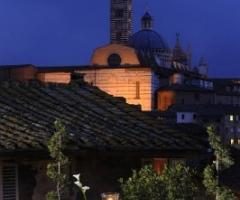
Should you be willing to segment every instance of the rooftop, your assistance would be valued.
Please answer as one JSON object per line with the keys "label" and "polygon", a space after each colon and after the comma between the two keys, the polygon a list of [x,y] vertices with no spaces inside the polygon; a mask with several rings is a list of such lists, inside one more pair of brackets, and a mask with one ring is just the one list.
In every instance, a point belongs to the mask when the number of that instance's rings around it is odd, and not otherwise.
{"label": "rooftop", "polygon": [[99,151],[148,151],[158,153],[189,151],[190,152],[206,151],[206,139],[189,131],[184,131],[160,122],[141,112],[138,106],[129,105],[121,98],[115,98],[98,89],[78,80],[67,85],[61,84],[44,84],[36,81],[20,82],[4,82],[0,83],[0,155],[11,153],[33,152],[46,150],[46,143],[54,132],[53,123],[56,119],[61,119],[66,128],[69,138],[68,150],[77,152],[86,150]]}

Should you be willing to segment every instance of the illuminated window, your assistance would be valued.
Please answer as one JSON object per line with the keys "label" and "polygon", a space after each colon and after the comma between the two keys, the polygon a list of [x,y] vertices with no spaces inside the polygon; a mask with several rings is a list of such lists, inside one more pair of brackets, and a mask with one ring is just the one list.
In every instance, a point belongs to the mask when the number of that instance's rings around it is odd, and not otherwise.
{"label": "illuminated window", "polygon": [[230,115],[229,119],[230,121],[234,121],[234,115]]}
{"label": "illuminated window", "polygon": [[240,139],[238,139],[238,145],[240,145]]}
{"label": "illuminated window", "polygon": [[233,139],[230,140],[231,145],[234,145],[235,144],[235,140]]}

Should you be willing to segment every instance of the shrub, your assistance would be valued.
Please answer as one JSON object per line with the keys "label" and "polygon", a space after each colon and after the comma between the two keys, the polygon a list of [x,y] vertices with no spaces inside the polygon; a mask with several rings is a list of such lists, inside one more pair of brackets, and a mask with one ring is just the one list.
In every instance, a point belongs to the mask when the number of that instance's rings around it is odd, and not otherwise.
{"label": "shrub", "polygon": [[182,164],[178,164],[171,166],[166,166],[162,174],[158,175],[151,166],[146,166],[138,172],[135,170],[133,171],[133,175],[127,180],[124,183],[123,179],[120,180],[121,184],[122,194],[123,200],[174,200],[178,199],[191,200],[196,196],[198,189],[196,182],[194,180],[194,175],[195,175],[194,171]]}

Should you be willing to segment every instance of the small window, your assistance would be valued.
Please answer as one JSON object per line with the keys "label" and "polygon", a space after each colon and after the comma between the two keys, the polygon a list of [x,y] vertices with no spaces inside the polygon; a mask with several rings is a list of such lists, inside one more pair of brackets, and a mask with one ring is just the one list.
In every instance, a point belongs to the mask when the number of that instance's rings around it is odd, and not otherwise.
{"label": "small window", "polygon": [[136,88],[135,99],[140,99],[140,83],[141,82],[137,81],[135,86]]}
{"label": "small window", "polygon": [[238,139],[238,145],[240,145],[240,139]]}
{"label": "small window", "polygon": [[197,115],[195,113],[193,116],[194,121],[195,120],[197,119]]}
{"label": "small window", "polygon": [[229,119],[232,123],[234,120],[234,115],[230,115]]}
{"label": "small window", "polygon": [[235,140],[233,139],[230,140],[231,145],[234,145],[235,144]]}
{"label": "small window", "polygon": [[117,67],[121,65],[121,59],[120,55],[116,54],[111,54],[108,58],[108,62],[109,66],[113,67]]}
{"label": "small window", "polygon": [[185,119],[185,115],[183,113],[181,116],[182,121],[183,120]]}

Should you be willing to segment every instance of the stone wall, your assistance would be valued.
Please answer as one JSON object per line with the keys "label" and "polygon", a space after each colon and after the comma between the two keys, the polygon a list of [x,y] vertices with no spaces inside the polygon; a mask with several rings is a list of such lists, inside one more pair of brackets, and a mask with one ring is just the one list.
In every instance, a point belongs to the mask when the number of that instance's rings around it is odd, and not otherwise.
{"label": "stone wall", "polygon": [[123,97],[126,99],[127,103],[137,105],[141,105],[143,110],[150,111],[153,107],[153,103],[154,93],[153,86],[157,87],[152,84],[158,84],[154,79],[153,73],[150,68],[144,68],[138,67],[140,68],[122,68],[106,69],[84,70],[78,72],[85,74],[84,78],[86,82],[98,87],[102,90],[116,97]]}
{"label": "stone wall", "polygon": [[106,66],[108,66],[108,57],[112,54],[118,54],[121,58],[121,65],[139,65],[140,63],[137,55],[135,49],[130,47],[117,44],[111,44],[109,45],[95,49],[93,53],[91,61],[91,65]]}
{"label": "stone wall", "polygon": [[39,81],[47,83],[63,83],[68,84],[71,80],[71,73],[69,72],[45,72],[43,73],[37,73],[37,76],[36,76]]}

